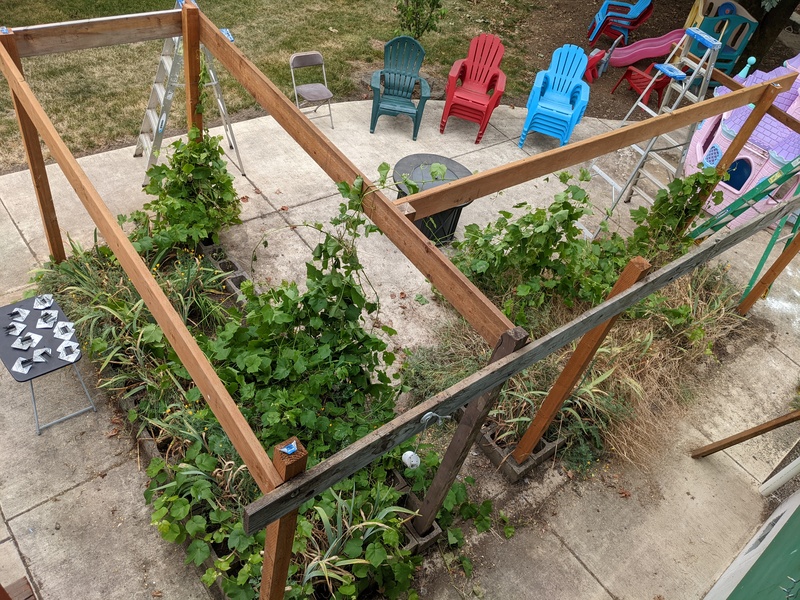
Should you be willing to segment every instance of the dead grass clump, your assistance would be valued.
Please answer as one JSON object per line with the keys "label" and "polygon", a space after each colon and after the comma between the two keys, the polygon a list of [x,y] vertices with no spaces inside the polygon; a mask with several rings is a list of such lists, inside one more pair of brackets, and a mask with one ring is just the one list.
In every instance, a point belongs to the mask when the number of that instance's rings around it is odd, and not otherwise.
{"label": "dead grass clump", "polygon": [[[714,358],[713,351],[716,342],[730,334],[744,320],[734,311],[739,296],[723,267],[703,267],[643,301],[620,318],[548,432],[548,439],[565,439],[563,459],[574,469],[585,469],[607,451],[638,465],[644,465],[660,445],[663,434],[681,414],[694,395],[693,374],[698,366]],[[438,347],[415,350],[404,367],[407,381],[417,399],[424,399],[446,388],[485,365],[489,356],[489,349],[464,322],[459,320],[444,327]],[[490,418],[493,436],[498,445],[513,447],[523,434],[574,349],[574,343],[570,348],[554,353],[508,381]],[[547,312],[534,317],[538,336],[580,315],[583,308],[570,308],[554,301]]]}

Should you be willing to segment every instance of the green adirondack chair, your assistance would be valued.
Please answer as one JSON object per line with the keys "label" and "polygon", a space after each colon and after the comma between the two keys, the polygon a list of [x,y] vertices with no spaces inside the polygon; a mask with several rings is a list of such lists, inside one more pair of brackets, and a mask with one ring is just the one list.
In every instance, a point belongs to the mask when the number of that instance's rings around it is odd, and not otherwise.
{"label": "green adirondack chair", "polygon": [[[379,115],[407,115],[414,121],[413,140],[416,140],[425,104],[430,96],[430,87],[426,80],[419,76],[419,71],[425,55],[424,49],[416,40],[408,36],[400,36],[389,41],[384,47],[384,69],[373,73],[371,83],[373,94],[373,101],[370,130],[373,134]],[[418,81],[420,86],[420,97],[417,104],[411,98]]]}

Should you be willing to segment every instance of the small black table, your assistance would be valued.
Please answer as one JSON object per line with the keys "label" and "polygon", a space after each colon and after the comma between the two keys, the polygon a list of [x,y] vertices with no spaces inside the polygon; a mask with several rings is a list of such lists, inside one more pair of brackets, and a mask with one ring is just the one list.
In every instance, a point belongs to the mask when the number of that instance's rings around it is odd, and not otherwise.
{"label": "small black table", "polygon": [[[31,391],[37,436],[44,429],[90,410],[96,411],[95,405],[79,371],[75,366],[81,355],[74,328],[56,302],[49,296],[41,296],[20,301],[0,308],[0,358],[12,377],[18,382],[29,382]],[[37,378],[72,365],[90,402],[90,406],[40,426],[33,385],[33,380]]]}
{"label": "small black table", "polygon": [[[398,199],[409,195],[409,190],[403,182],[403,175],[418,184],[420,191],[428,189],[471,175],[471,171],[459,163],[451,159],[440,155],[420,153],[407,156],[401,159],[395,166],[393,172],[393,178],[398,190]],[[451,242],[454,237],[462,209],[471,202],[467,202],[439,213],[415,221],[415,225],[432,241],[438,246]],[[440,163],[446,167],[446,173],[444,178],[434,180],[430,172],[431,163]]]}

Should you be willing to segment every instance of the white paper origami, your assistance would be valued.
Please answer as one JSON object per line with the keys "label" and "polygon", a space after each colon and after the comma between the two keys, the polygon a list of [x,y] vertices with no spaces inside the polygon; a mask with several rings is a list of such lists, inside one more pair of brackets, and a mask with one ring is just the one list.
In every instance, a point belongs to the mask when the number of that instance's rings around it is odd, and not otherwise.
{"label": "white paper origami", "polygon": [[9,315],[13,321],[21,322],[24,321],[30,312],[29,310],[17,307],[9,312]]}
{"label": "white paper origami", "polygon": [[42,310],[47,309],[53,304],[53,298],[52,294],[45,294],[36,297],[34,301],[34,309]]}
{"label": "white paper origami", "polygon": [[63,360],[67,362],[74,363],[80,356],[79,343],[72,341],[65,341],[58,347],[59,359]]}
{"label": "white paper origami", "polygon": [[48,347],[39,349],[33,351],[33,362],[47,362],[48,358],[52,356],[52,349]]}
{"label": "white paper origami", "polygon": [[43,336],[30,332],[18,337],[17,337],[10,347],[24,351],[36,347]]}
{"label": "white paper origami", "polygon": [[36,325],[36,328],[40,329],[47,328],[53,328],[57,321],[58,315],[58,311],[54,310],[43,310],[41,313]]}
{"label": "white paper origami", "polygon": [[22,332],[27,326],[26,324],[18,322],[12,322],[5,326],[4,330],[7,335],[19,336]]}
{"label": "white paper origami", "polygon": [[33,365],[33,360],[29,358],[19,357],[12,367],[12,371],[24,374],[27,374]]}
{"label": "white paper origami", "polygon": [[69,340],[73,336],[74,332],[74,325],[72,322],[62,321],[58,321],[55,326],[53,333],[54,337],[63,340]]}

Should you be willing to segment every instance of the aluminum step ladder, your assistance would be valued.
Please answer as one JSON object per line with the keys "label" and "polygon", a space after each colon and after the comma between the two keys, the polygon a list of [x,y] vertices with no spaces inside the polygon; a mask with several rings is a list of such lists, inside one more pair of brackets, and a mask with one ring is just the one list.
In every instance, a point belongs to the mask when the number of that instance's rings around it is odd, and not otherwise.
{"label": "aluminum step ladder", "polygon": [[[650,117],[671,113],[686,103],[695,103],[705,99],[713,70],[721,45],[719,41],[697,28],[688,28],[665,62],[655,65],[656,74],[623,119],[621,127],[627,125],[638,111],[643,111]],[[592,170],[612,186],[612,204],[604,221],[609,218],[620,201],[629,202],[635,193],[652,205],[658,190],[666,188],[668,183],[682,171],[689,144],[698,124],[694,124],[685,129],[685,138],[681,140],[670,134],[664,134],[654,137],[646,145],[634,144],[630,147],[639,155],[638,161],[627,181],[622,185],[596,165],[592,165]],[[651,109],[644,101],[659,80],[663,81],[664,76],[671,80],[665,90],[663,100],[658,111]],[[699,59],[689,52],[696,40],[705,51]]]}
{"label": "aluminum step ladder", "polygon": [[[159,63],[138,137],[134,157],[148,156],[145,173],[156,163],[163,139],[164,131],[173,100],[176,88],[184,86],[182,75],[183,65],[182,37],[166,38],[163,45]],[[211,53],[205,46],[201,46],[209,79],[206,87],[212,87],[229,148],[235,152],[237,166],[241,173],[245,174],[244,168],[233,131],[230,117],[227,111]],[[222,31],[232,43],[234,37],[224,28]],[[181,7],[183,0],[176,2],[176,9]],[[143,186],[149,182],[149,177],[145,175]]]}

